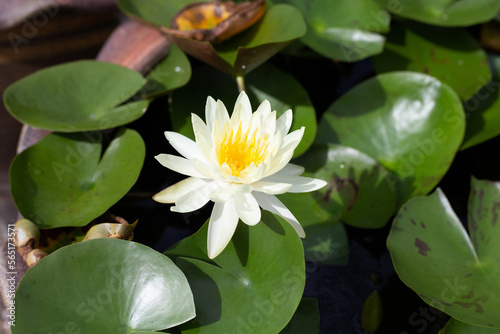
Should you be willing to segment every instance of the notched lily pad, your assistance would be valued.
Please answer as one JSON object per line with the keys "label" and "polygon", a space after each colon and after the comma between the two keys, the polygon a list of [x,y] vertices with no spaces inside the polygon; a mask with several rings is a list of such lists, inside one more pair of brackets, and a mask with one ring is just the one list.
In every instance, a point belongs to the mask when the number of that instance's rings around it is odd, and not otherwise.
{"label": "notched lily pad", "polygon": [[294,229],[284,220],[267,212],[263,212],[261,222],[253,227],[240,222],[231,241],[221,254],[211,261],[206,256],[208,222],[195,234],[181,241],[165,252],[174,259],[186,276],[193,292],[198,317],[179,327],[183,334],[199,333],[200,334],[249,332],[262,333],[277,333],[285,327],[292,317],[301,299],[305,282],[305,272],[304,255],[301,242]]}
{"label": "notched lily pad", "polygon": [[177,37],[190,38],[199,41],[207,41],[213,43],[219,43],[239,33],[253,25],[263,16],[266,9],[266,5],[265,0],[256,0],[254,1],[244,1],[236,4],[231,1],[218,2],[220,1],[208,2],[192,3],[183,8],[172,20],[171,29],[161,28],[162,31]]}
{"label": "notched lily pad", "polygon": [[132,130],[121,128],[111,142],[101,157],[103,134],[95,132],[64,134],[52,133],[33,146],[20,153],[12,162],[10,170],[11,191],[15,202],[21,214],[41,228],[51,228],[67,226],[84,226],[105,212],[123,196],[128,192],[138,178],[145,156],[145,145],[139,134]]}
{"label": "notched lily pad", "polygon": [[132,122],[143,115],[149,104],[149,100],[138,100],[122,104],[131,98],[145,84],[145,79],[137,72],[118,65],[95,61],[83,60],[55,66],[43,69],[20,80],[8,87],[4,94],[4,102],[7,109],[15,118],[24,123],[34,127],[63,132],[70,132],[100,130],[116,127]]}
{"label": "notched lily pad", "polygon": [[500,282],[498,278],[500,274],[500,182],[483,181],[472,179],[468,211],[469,236],[440,189],[426,197],[414,198],[402,207],[395,219],[387,242],[396,270],[403,282],[418,293],[424,301],[450,315],[455,319],[471,324],[492,328],[500,328],[498,313],[500,309]]}
{"label": "notched lily pad", "polygon": [[354,148],[370,156],[396,176],[387,178],[399,192],[398,207],[414,195],[425,194],[433,189],[449,168],[464,136],[465,124],[465,117],[460,99],[452,89],[438,80],[428,75],[412,72],[392,72],[377,76],[362,83],[342,96],[332,104],[323,116],[318,129],[317,143],[337,143]]}

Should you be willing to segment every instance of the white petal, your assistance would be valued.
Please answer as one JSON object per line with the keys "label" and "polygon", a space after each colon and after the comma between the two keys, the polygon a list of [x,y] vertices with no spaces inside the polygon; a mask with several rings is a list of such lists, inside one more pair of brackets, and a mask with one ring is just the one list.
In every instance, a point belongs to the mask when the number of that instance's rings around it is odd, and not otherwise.
{"label": "white petal", "polygon": [[293,115],[291,109],[288,109],[280,116],[276,122],[276,131],[280,131],[282,135],[282,136],[286,136],[288,133],[292,124]]}
{"label": "white petal", "polygon": [[274,111],[268,115],[264,120],[264,124],[265,126],[261,128],[265,131],[262,135],[263,137],[267,132],[268,136],[274,136],[274,135],[276,132],[276,111]]}
{"label": "white petal", "polygon": [[197,210],[204,206],[210,200],[208,195],[216,186],[216,182],[207,182],[206,184],[199,188],[186,194],[180,198],[175,202],[175,206],[171,207],[171,211],[176,212],[189,212]]}
{"label": "white petal", "polygon": [[208,127],[199,116],[193,113],[192,116],[192,120],[193,130],[195,135],[196,143],[201,153],[209,160],[210,158],[210,153],[213,147],[212,137],[211,132]]}
{"label": "white petal", "polygon": [[154,157],[164,166],[168,168],[181,174],[195,177],[200,178],[205,178],[197,169],[191,161],[180,157],[167,154],[160,154]]}
{"label": "white petal", "polygon": [[240,120],[249,121],[252,115],[252,110],[250,102],[248,97],[244,90],[239,95],[236,101],[233,112],[231,116],[231,125],[234,129],[240,121]]}
{"label": "white petal", "polygon": [[222,252],[229,242],[235,231],[239,219],[235,209],[233,201],[223,203],[215,203],[209,222],[208,233],[208,239],[207,250],[209,258],[212,259],[219,255]]}
{"label": "white petal", "polygon": [[292,184],[288,183],[285,181],[278,183],[272,182],[268,182],[258,181],[251,184],[255,191],[257,191],[262,192],[268,194],[282,194],[288,192],[289,190],[292,186]]}
{"label": "white petal", "polygon": [[320,179],[311,178],[307,177],[286,175],[281,173],[277,173],[267,177],[262,180],[268,182],[287,183],[291,184],[291,188],[287,191],[291,193],[296,193],[309,192],[317,190],[325,186],[328,183]]}
{"label": "white petal", "polygon": [[305,129],[305,127],[302,127],[301,129],[294,131],[283,138],[282,145],[281,149],[286,150],[295,150],[295,149],[298,145],[302,139]]}
{"label": "white petal", "polygon": [[236,210],[239,217],[244,223],[251,226],[255,225],[260,222],[261,218],[261,211],[257,201],[250,191],[245,193],[235,193],[234,197],[235,201],[234,200]]}
{"label": "white petal", "polygon": [[212,131],[215,120],[216,102],[212,97],[208,96],[207,99],[205,109],[205,118],[208,126],[211,131]]}
{"label": "white petal", "polygon": [[204,186],[207,182],[203,180],[198,178],[190,177],[170,186],[153,196],[153,199],[158,202],[165,203],[174,203],[180,198],[188,193],[200,188],[200,187]]}
{"label": "white petal", "polygon": [[271,106],[269,101],[268,100],[264,100],[259,106],[256,111],[255,113],[261,118],[261,120],[265,119],[271,112]]}
{"label": "white petal", "polygon": [[210,200],[211,200],[216,203],[223,203],[227,202],[232,201],[234,195],[234,191],[231,188],[229,184],[225,183],[220,183],[219,187],[216,188],[210,192],[209,196]]}
{"label": "white petal", "polygon": [[289,222],[301,238],[305,238],[305,232],[303,228],[298,221],[293,215],[286,207],[276,196],[272,195],[268,195],[263,193],[255,192],[254,195],[257,200],[259,204],[263,209],[279,215]]}
{"label": "white petal", "polygon": [[223,128],[224,124],[228,121],[229,121],[229,116],[227,110],[225,106],[221,100],[217,100],[216,105],[214,117],[214,123],[212,127],[211,126],[212,134],[213,135],[217,134],[213,132],[215,131],[217,125],[219,130]]}
{"label": "white petal", "polygon": [[305,169],[301,166],[289,163],[282,169],[281,169],[279,173],[283,175],[289,175],[294,176],[299,175],[303,173]]}
{"label": "white petal", "polygon": [[178,152],[183,156],[188,159],[198,159],[202,158],[201,153],[197,144],[192,140],[178,133],[174,132],[166,131],[165,136],[169,142],[174,148]]}

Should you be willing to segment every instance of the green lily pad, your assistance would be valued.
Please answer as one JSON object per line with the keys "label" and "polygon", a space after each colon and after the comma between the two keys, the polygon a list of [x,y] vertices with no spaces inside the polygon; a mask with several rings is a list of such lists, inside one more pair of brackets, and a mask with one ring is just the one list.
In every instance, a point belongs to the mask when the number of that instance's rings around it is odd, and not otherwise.
{"label": "green lily pad", "polygon": [[377,72],[381,73],[399,70],[407,70],[425,73],[433,76],[447,84],[456,91],[463,100],[470,98],[486,83],[491,79],[491,73],[488,64],[486,53],[469,33],[462,29],[439,28],[406,21],[395,23],[387,38],[385,49],[383,53],[373,58],[373,63]]}
{"label": "green lily pad", "polygon": [[[206,254],[208,222],[198,232],[175,245],[164,253],[175,258],[177,264],[186,276],[193,292],[197,313],[196,318],[179,327],[182,333],[227,333],[250,332],[266,334],[277,333],[285,327],[292,317],[301,299],[305,282],[305,266],[302,245],[296,232],[286,221],[267,212],[263,212],[261,223],[250,227],[240,222],[231,241],[222,253],[210,262]],[[187,258],[182,255],[192,257],[196,252],[205,254],[199,258]]]}
{"label": "green lily pad", "polygon": [[105,212],[131,189],[139,176],[145,156],[145,146],[139,134],[132,130],[121,128],[102,156],[102,134],[95,132],[64,134],[51,133],[36,144],[22,152],[13,160],[10,170],[11,191],[15,202],[21,214],[41,228],[51,228],[67,226],[84,226]]}
{"label": "green lily pad", "polygon": [[320,321],[318,303],[316,299],[307,297],[303,297],[292,319],[289,323],[280,333],[283,334],[318,334],[320,331],[319,327]]}
{"label": "green lily pad", "polygon": [[399,202],[398,206],[413,196],[427,193],[433,189],[449,168],[462,141],[465,128],[464,114],[460,100],[453,90],[436,79],[427,75],[411,72],[395,72],[380,75],[364,82],[345,94],[332,104],[323,117],[319,125],[317,143],[337,143],[354,148],[370,156],[397,176],[386,179],[398,190]]}
{"label": "green lily pad", "polygon": [[[293,77],[269,64],[265,64],[246,77],[246,91],[252,104],[254,111],[265,98],[270,101],[272,109],[277,111],[277,118],[288,109],[293,109],[293,121],[290,132],[299,129],[304,125],[306,129],[302,141],[295,150],[294,157],[304,153],[312,143],[316,134],[317,127],[315,110],[308,97],[307,93]],[[202,66],[195,71],[188,85],[174,92],[170,111],[174,130],[190,138],[194,139],[191,120],[191,113],[198,114],[204,121],[205,117],[205,107],[207,96],[212,96],[215,100],[221,99],[230,114],[232,112],[238,93],[237,87],[233,77],[206,66]]]}
{"label": "green lily pad", "polygon": [[300,40],[322,56],[343,61],[354,62],[382,52],[384,45],[385,38],[379,34],[389,31],[390,16],[386,10],[372,0],[348,0],[326,1],[292,0],[274,0],[273,2],[287,3],[296,7],[304,16],[307,26],[307,33]]}
{"label": "green lily pad", "polygon": [[461,149],[465,149],[481,143],[499,135],[500,133],[500,87],[499,83],[500,77],[500,57],[495,55],[489,55],[491,69],[493,76],[492,80],[488,83],[484,80],[484,87],[479,90],[474,96],[464,103],[464,107],[467,115],[467,124],[464,141],[462,145]]}
{"label": "green lily pad", "polygon": [[396,190],[389,180],[394,176],[372,158],[361,152],[352,148],[334,144],[326,145],[314,145],[305,155],[293,162],[305,167],[310,176],[328,181],[328,185],[312,194],[316,199],[316,201],[344,223],[360,228],[379,228],[385,225],[394,212],[397,196]]}
{"label": "green lily pad", "polygon": [[[208,42],[201,42],[190,39],[170,36],[174,42],[178,45],[187,53],[229,74],[244,75],[266,61],[292,41],[298,39],[306,33],[306,27],[302,15],[298,10],[291,6],[285,5],[269,6],[263,17],[254,25],[241,33],[234,36],[228,40],[215,46]],[[186,5],[201,1],[195,0],[176,0],[167,2],[158,0],[151,1],[125,0],[119,0],[118,4],[121,10],[126,14],[157,25],[169,28],[172,18]]]}
{"label": "green lily pad", "polygon": [[135,94],[144,85],[145,80],[139,73],[118,65],[102,62],[85,60],[55,66],[41,70],[14,83],[4,92],[4,102],[7,109],[15,118],[24,123],[34,127],[63,132],[70,132],[100,130],[116,127],[132,122],[143,115],[149,104],[149,100],[140,100],[121,105]]}
{"label": "green lily pad", "polygon": [[497,314],[500,307],[500,283],[498,279],[500,272],[500,223],[498,219],[500,211],[500,182],[483,181],[472,179],[468,213],[469,236],[440,189],[426,197],[419,197],[411,200],[402,207],[395,219],[387,241],[387,245],[392,257],[395,268],[402,281],[419,294],[423,300],[458,320],[471,324],[489,327],[500,328],[500,319]]}
{"label": "green lily pad", "polygon": [[[306,26],[304,22],[302,14],[295,8],[291,6],[278,4],[268,8],[262,19],[249,29],[223,43],[217,45],[215,49],[218,55],[232,67],[232,74],[239,75],[244,75],[259,66],[294,40],[303,36],[306,32]],[[203,60],[206,56],[202,54],[191,54]]]}
{"label": "green lily pad", "polygon": [[414,20],[434,25],[451,27],[456,26],[469,26],[488,21],[494,18],[496,14],[500,9],[500,3],[496,0],[477,0],[473,1],[461,0],[400,0],[396,1],[390,0],[377,0],[377,2],[387,8],[390,12],[400,16]]}
{"label": "green lily pad", "polygon": [[145,332],[150,333],[154,331],[172,327],[192,319],[195,315],[193,296],[185,276],[167,257],[141,244],[115,239],[95,239],[64,247],[43,259],[26,272],[19,285],[15,296],[16,314],[15,326],[11,327],[12,334],[83,333],[105,334],[114,333],[130,333]]}
{"label": "green lily pad", "polygon": [[147,76],[147,81],[142,90],[141,91],[141,95],[147,97],[163,95],[183,86],[188,82],[191,76],[191,68],[189,60],[183,51],[175,45],[171,43],[170,47],[170,51],[166,58],[155,67]]}
{"label": "green lily pad", "polygon": [[474,326],[469,324],[464,323],[452,318],[448,322],[444,328],[441,334],[496,334],[500,333],[500,329],[493,329],[485,327]]}

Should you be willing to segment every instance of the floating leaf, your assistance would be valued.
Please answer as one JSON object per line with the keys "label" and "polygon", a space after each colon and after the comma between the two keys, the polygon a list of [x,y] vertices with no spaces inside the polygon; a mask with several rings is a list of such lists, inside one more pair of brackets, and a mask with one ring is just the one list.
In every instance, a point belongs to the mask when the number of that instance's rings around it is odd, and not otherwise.
{"label": "floating leaf", "polygon": [[[277,118],[288,109],[293,109],[293,122],[290,131],[298,130],[304,125],[306,129],[302,140],[295,152],[295,156],[304,153],[314,140],[317,126],[315,112],[306,92],[298,82],[290,75],[269,64],[266,64],[247,76],[246,81],[246,91],[252,104],[252,108],[256,110],[259,104],[266,98],[270,101],[272,110],[277,110]],[[191,113],[197,113],[204,121],[205,117],[205,105],[207,96],[212,96],[215,100],[220,99],[231,113],[238,94],[236,83],[232,77],[204,65],[196,71],[187,86],[176,91],[172,99],[171,116],[174,130],[194,139],[191,120]]]}
{"label": "floating leaf", "polygon": [[272,2],[287,3],[297,7],[303,15],[307,25],[307,32],[301,41],[323,56],[343,61],[354,62],[382,52],[384,45],[385,38],[378,33],[383,33],[389,30],[390,17],[386,10],[371,0],[348,0],[326,1],[294,0],[276,0]]}
{"label": "floating leaf", "polygon": [[344,223],[361,228],[379,228],[385,225],[394,212],[397,197],[396,190],[390,181],[394,176],[372,158],[357,150],[332,143],[327,145],[314,145],[305,155],[293,162],[305,167],[310,176],[328,181],[328,186],[310,194],[315,197],[316,201]]}
{"label": "floating leaf", "polygon": [[145,157],[145,146],[139,134],[132,130],[121,128],[102,156],[102,134],[95,132],[64,134],[51,133],[33,146],[20,153],[12,162],[10,170],[11,191],[17,206],[22,215],[41,228],[52,228],[66,226],[84,226],[105,212],[131,189],[138,177]]}
{"label": "floating leaf", "polygon": [[316,299],[307,297],[303,297],[293,317],[289,323],[280,333],[283,334],[317,334],[320,332],[319,325],[320,321],[318,304]]}
{"label": "floating leaf", "polygon": [[372,157],[398,177],[386,179],[398,189],[400,205],[413,196],[426,193],[433,189],[446,172],[451,164],[462,140],[465,126],[464,115],[460,100],[453,90],[433,77],[418,73],[408,72],[396,72],[379,75],[364,82],[345,94],[332,104],[322,118],[318,131],[317,143],[337,143],[354,148]]}
{"label": "floating leaf", "polygon": [[485,327],[474,326],[469,324],[464,323],[452,318],[448,322],[442,332],[442,334],[496,334],[500,333],[500,329],[493,329]]}
{"label": "floating leaf", "polygon": [[380,55],[373,58],[374,67],[378,73],[400,70],[407,70],[425,73],[433,76],[447,84],[457,92],[461,98],[465,100],[471,97],[486,83],[491,79],[491,73],[489,69],[486,54],[469,33],[461,29],[441,28],[419,24],[414,22],[399,22],[394,24],[393,28],[388,36],[384,52]]}
{"label": "floating leaf", "polygon": [[490,139],[500,134],[500,86],[499,82],[500,78],[500,57],[495,55],[489,55],[490,62],[493,78],[489,83],[484,82],[485,86],[478,91],[474,96],[464,103],[464,107],[467,115],[467,124],[465,136],[461,149],[465,149],[481,143]]}
{"label": "floating leaf", "polygon": [[145,80],[139,73],[118,65],[102,62],[85,60],[55,66],[38,71],[16,82],[7,89],[4,94],[4,102],[7,109],[16,119],[31,126],[55,131],[66,132],[88,131],[112,128],[132,122],[143,115],[149,104],[149,100],[140,100],[121,105],[135,94],[144,85]]}
{"label": "floating leaf", "polygon": [[[242,75],[254,69],[274,55],[292,41],[298,39],[306,33],[306,27],[301,13],[292,6],[284,5],[276,5],[268,8],[262,19],[248,29],[224,42],[219,44],[215,47],[209,42],[202,42],[187,38],[182,38],[171,35],[172,40],[187,53],[229,74]],[[185,6],[200,1],[192,0],[178,0],[166,2],[159,0],[148,1],[126,0],[118,0],[119,8],[127,14],[163,27],[169,28],[171,19]]]}
{"label": "floating leaf", "polygon": [[394,221],[387,243],[396,270],[403,282],[418,293],[424,301],[461,321],[476,325],[500,328],[500,319],[497,314],[500,307],[500,283],[498,279],[500,272],[500,223],[499,219],[500,207],[500,182],[482,181],[472,179],[468,213],[469,237],[459,218],[455,214],[440,188],[427,197],[419,197],[411,200],[401,208]]}
{"label": "floating leaf", "polygon": [[455,0],[443,0],[439,1],[431,0],[400,0],[396,1],[390,0],[377,0],[377,2],[384,6],[391,12],[400,16],[414,20],[434,25],[443,26],[469,26],[488,21],[495,17],[496,13],[500,10],[500,3],[496,0],[477,0],[473,1]]}
{"label": "floating leaf", "polygon": [[231,1],[223,2],[214,1],[210,2],[200,2],[192,3],[181,10],[173,19],[171,25],[172,29],[161,29],[165,32],[177,37],[194,39],[200,41],[206,41],[214,43],[219,43],[230,38],[251,26],[261,18],[266,9],[266,4],[265,0],[254,0],[235,3]]}
{"label": "floating leaf", "polygon": [[95,239],[64,247],[38,262],[35,266],[26,272],[19,285],[15,296],[16,314],[16,323],[11,328],[13,334],[36,333],[92,333],[96,334],[150,332],[172,327],[187,321],[195,316],[193,296],[185,276],[167,257],[141,244],[115,239]]}
{"label": "floating leaf", "polygon": [[[231,241],[221,254],[210,262],[206,254],[208,222],[192,236],[181,241],[165,253],[176,259],[176,263],[186,276],[193,292],[197,313],[196,318],[180,327],[183,334],[192,333],[235,333],[239,332],[278,333],[291,319],[301,299],[305,281],[305,267],[301,242],[294,229],[282,219],[267,212],[263,212],[262,221],[255,226],[250,227],[240,222]],[[190,256],[201,251],[204,255],[199,258],[187,258],[181,256]]]}
{"label": "floating leaf", "polygon": [[146,83],[141,91],[141,95],[148,97],[161,95],[186,85],[191,76],[191,68],[189,60],[182,50],[173,44],[170,44],[170,51],[167,57],[161,62],[148,74]]}

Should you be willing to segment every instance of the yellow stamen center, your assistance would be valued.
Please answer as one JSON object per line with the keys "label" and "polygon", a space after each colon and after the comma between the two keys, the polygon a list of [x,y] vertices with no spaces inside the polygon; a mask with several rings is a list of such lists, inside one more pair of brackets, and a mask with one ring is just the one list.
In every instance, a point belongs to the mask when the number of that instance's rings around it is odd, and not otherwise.
{"label": "yellow stamen center", "polygon": [[240,122],[236,133],[231,129],[230,133],[225,132],[220,148],[218,157],[221,167],[225,162],[231,169],[232,175],[238,177],[241,172],[242,171],[253,163],[257,166],[264,161],[267,155],[267,148],[269,144],[268,136],[266,135],[263,137],[256,139],[256,130],[251,135],[248,128],[244,134],[242,130],[242,122]]}

